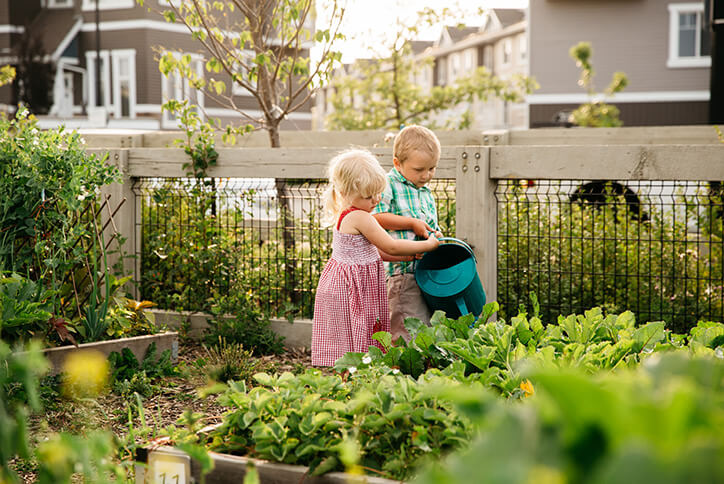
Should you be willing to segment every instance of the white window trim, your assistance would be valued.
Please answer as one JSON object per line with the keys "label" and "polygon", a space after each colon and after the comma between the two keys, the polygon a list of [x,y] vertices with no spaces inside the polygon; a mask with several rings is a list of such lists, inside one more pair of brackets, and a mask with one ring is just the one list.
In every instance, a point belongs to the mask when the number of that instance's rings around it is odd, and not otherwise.
{"label": "white window trim", "polygon": [[703,2],[692,2],[688,3],[676,3],[668,5],[669,17],[669,52],[666,67],[671,68],[709,67],[711,67],[711,56],[686,57],[683,58],[678,56],[679,44],[679,15],[686,12],[695,13],[700,13],[699,19],[703,18],[704,8]]}
{"label": "white window trim", "polygon": [[[187,79],[177,72],[171,73],[175,78],[175,92],[172,94],[168,92],[168,76],[161,73],[162,93],[162,105],[171,99],[181,100],[189,98],[188,91],[193,88],[190,86]],[[173,52],[174,57],[179,58],[184,55],[190,54],[192,61],[196,63],[196,72],[200,77],[204,77],[204,69],[203,56],[199,54],[177,52]],[[174,129],[178,128],[178,119],[170,119],[168,111],[164,110],[162,111],[161,127],[165,129]],[[204,95],[203,90],[197,90],[197,105],[200,109],[199,118],[204,120]]]}
{"label": "white window trim", "polygon": [[129,119],[136,119],[136,53],[135,49],[117,49],[111,51],[111,55],[113,66],[113,97],[114,101],[113,110],[116,118],[122,118],[121,93],[121,80],[119,75],[120,69],[120,59],[124,57],[128,59],[129,67]]}
{"label": "white window trim", "polygon": [[[88,83],[88,107],[96,107],[96,63],[97,51],[86,51],[86,63]],[[110,96],[111,87],[110,82],[110,73],[109,50],[100,50],[100,56],[103,60],[103,66],[101,74],[105,88],[103,94],[103,106],[109,109],[112,107]]]}
{"label": "white window trim", "polygon": [[[97,0],[100,2],[99,6],[99,10],[106,10],[127,9],[134,8],[136,4],[134,0]],[[96,0],[82,0],[82,11],[91,11],[95,10],[96,6]]]}
{"label": "white window trim", "polygon": [[67,1],[69,0],[48,0],[47,3],[47,8],[51,9],[72,8],[73,6],[74,1],[73,0]]}

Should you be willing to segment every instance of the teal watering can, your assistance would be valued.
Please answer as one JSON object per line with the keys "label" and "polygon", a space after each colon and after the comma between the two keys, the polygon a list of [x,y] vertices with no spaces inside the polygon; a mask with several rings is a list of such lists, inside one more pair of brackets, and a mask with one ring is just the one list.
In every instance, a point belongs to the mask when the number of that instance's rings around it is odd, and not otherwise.
{"label": "teal watering can", "polygon": [[428,306],[432,311],[443,310],[448,318],[455,318],[472,313],[477,317],[481,314],[486,300],[486,296],[477,272],[475,256],[470,246],[463,241],[455,238],[440,238],[441,244],[436,250],[427,253],[418,261],[415,276],[418,285]]}

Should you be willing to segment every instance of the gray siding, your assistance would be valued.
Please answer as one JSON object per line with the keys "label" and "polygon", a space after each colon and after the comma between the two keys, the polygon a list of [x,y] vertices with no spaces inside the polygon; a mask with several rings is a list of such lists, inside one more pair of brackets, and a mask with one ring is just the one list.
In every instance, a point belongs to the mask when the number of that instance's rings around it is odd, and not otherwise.
{"label": "gray siding", "polygon": [[591,41],[593,48],[594,83],[599,92],[606,87],[615,71],[624,71],[630,80],[626,92],[681,91],[709,90],[709,68],[667,68],[669,29],[669,13],[667,7],[671,0],[531,0],[530,5],[530,62],[531,74],[535,76],[541,87],[535,94],[582,93],[582,89],[576,85],[580,72],[568,54],[569,48],[580,41]]}

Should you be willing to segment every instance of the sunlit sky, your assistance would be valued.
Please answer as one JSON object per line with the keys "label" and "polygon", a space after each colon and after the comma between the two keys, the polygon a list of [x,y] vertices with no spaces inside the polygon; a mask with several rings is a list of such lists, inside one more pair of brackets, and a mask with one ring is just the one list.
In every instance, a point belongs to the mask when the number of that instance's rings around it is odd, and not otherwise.
{"label": "sunlit sky", "polygon": [[[397,18],[406,24],[414,23],[417,11],[430,7],[435,9],[452,8],[466,12],[464,22],[468,25],[479,25],[479,17],[473,14],[480,8],[526,8],[529,0],[460,0],[456,2],[449,0],[345,0],[337,0],[341,4],[346,4],[342,30],[348,39],[336,46],[343,54],[343,63],[351,62],[357,58],[374,57],[374,51],[380,51],[385,38],[393,33]],[[422,30],[417,40],[435,40],[440,33],[441,24]],[[325,25],[326,7],[332,0],[323,0],[318,3],[318,25]]]}

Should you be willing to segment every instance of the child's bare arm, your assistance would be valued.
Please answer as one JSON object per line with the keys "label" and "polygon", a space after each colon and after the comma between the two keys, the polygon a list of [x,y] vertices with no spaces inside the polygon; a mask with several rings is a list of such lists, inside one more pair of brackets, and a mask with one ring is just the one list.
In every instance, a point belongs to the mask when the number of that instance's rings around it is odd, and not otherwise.
{"label": "child's bare arm", "polygon": [[417,256],[396,256],[389,254],[378,248],[378,251],[383,261],[392,262],[412,261]]}
{"label": "child's bare arm", "polygon": [[380,225],[387,230],[411,230],[418,236],[424,238],[428,238],[428,234],[434,230],[424,221],[416,218],[398,215],[387,212],[374,214],[373,215]]}

